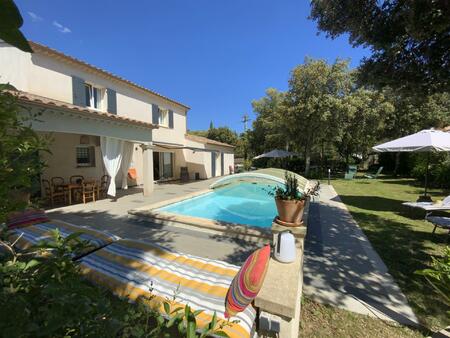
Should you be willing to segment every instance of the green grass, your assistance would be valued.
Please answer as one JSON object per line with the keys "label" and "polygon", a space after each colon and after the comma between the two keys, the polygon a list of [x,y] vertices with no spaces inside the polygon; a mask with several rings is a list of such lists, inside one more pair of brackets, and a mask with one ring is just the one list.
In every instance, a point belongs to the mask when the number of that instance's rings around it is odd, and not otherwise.
{"label": "green grass", "polygon": [[319,304],[307,299],[302,299],[302,306],[299,337],[314,338],[324,337],[345,338],[359,338],[366,337],[374,338],[415,337],[424,337],[420,332],[406,327],[401,326],[393,322],[386,322],[376,318],[358,314],[344,310],[325,305]]}
{"label": "green grass", "polygon": [[[426,268],[430,262],[430,255],[442,255],[447,239],[446,231],[438,229],[435,235],[431,233],[433,226],[424,220],[424,213],[412,213],[400,204],[405,201],[415,201],[423,189],[415,185],[415,181],[407,179],[387,179],[381,178],[376,180],[363,179],[349,180],[334,180],[332,184],[358,224],[363,230],[408,299],[410,305],[422,324],[431,329],[435,330],[449,324],[450,320],[445,312],[449,310],[440,298],[421,276],[415,275],[413,271]],[[435,201],[443,198],[450,193],[439,190],[431,190],[430,194]]]}

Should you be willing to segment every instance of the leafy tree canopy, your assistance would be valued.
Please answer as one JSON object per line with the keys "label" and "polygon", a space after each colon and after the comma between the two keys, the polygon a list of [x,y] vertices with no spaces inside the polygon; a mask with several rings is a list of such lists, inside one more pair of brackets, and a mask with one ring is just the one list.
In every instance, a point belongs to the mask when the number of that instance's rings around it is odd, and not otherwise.
{"label": "leafy tree canopy", "polygon": [[236,145],[238,140],[238,138],[237,133],[233,131],[228,127],[219,127],[217,128],[211,128],[209,129],[206,137],[210,139],[225,143],[232,145]]}
{"label": "leafy tree canopy", "polygon": [[404,1],[386,1],[364,0],[359,1],[323,0],[312,0],[310,17],[317,22],[320,30],[327,32],[328,36],[334,38],[348,32],[351,43],[355,46],[371,47],[373,54],[362,61],[360,79],[366,83],[374,84],[381,88],[387,85],[397,88],[428,93],[449,91],[450,85],[450,7],[448,1],[424,1],[420,0]]}
{"label": "leafy tree canopy", "polygon": [[0,183],[0,201],[0,222],[3,221],[8,213],[24,207],[24,201],[16,198],[18,194],[25,192],[31,193],[35,179],[38,179],[44,167],[44,163],[38,157],[39,152],[47,152],[49,140],[38,135],[30,126],[30,121],[36,117],[31,114],[26,114],[26,108],[20,107],[16,96],[12,91],[12,86],[4,84],[0,84]]}
{"label": "leafy tree canopy", "polygon": [[261,99],[252,101],[253,109],[257,116],[257,117],[253,122],[253,129],[247,132],[248,134],[248,141],[252,157],[276,148],[286,148],[286,137],[283,122],[280,115],[282,112],[282,105],[285,98],[285,93],[279,91],[273,88],[266,89],[266,96],[262,97]]}
{"label": "leafy tree canopy", "polygon": [[22,50],[23,51],[32,53],[33,52],[28,42],[24,36],[19,29],[23,24],[23,19],[15,3],[11,0],[0,0],[0,38],[6,42]]}
{"label": "leafy tree canopy", "polygon": [[303,64],[298,66],[292,71],[288,89],[282,108],[282,120],[284,124],[285,135],[294,143],[297,151],[303,151],[305,158],[305,174],[308,175],[311,155],[314,146],[333,135],[334,131],[341,127],[334,123],[333,115],[336,111],[336,107],[344,96],[351,92],[354,86],[353,81],[353,75],[348,68],[348,61],[338,59],[331,65],[324,60],[315,60],[307,58]]}

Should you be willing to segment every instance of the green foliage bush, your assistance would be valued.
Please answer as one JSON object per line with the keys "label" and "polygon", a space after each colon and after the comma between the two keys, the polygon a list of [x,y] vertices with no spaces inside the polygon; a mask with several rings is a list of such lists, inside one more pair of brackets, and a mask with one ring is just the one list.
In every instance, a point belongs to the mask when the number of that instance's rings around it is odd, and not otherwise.
{"label": "green foliage bush", "polygon": [[[446,154],[435,154],[431,157],[428,176],[428,181],[431,186],[448,189],[450,188],[450,157]],[[423,182],[425,180],[426,168],[427,161],[426,160],[426,156],[423,154],[419,154],[412,158],[412,162],[413,164],[411,172],[411,176]]]}
{"label": "green foliage bush", "polygon": [[[427,281],[434,290],[439,293],[445,303],[450,307],[450,246],[446,246],[443,257],[439,258],[436,257],[432,257],[432,261],[431,268],[422,270],[416,271],[416,274],[422,275]],[[449,317],[450,315],[450,311],[448,311]]]}
{"label": "green foliage bush", "polygon": [[170,301],[164,302],[165,313],[161,314],[146,305],[151,299],[139,299],[135,304],[131,304],[88,282],[80,276],[77,263],[72,260],[73,254],[81,251],[87,244],[79,239],[79,233],[63,238],[56,230],[51,241],[39,244],[25,252],[15,252],[14,243],[8,240],[8,234],[5,230],[0,237],[0,337],[154,337],[205,337],[213,333],[220,336],[227,336],[222,330],[229,322],[219,321],[215,316],[206,328],[198,332],[195,318],[201,311],[194,311],[188,306],[171,310]]}
{"label": "green foliage bush", "polygon": [[0,223],[4,220],[6,216],[9,212],[21,209],[25,207],[26,201],[15,197],[25,193],[31,194],[33,185],[37,177],[37,180],[45,165],[39,158],[39,152],[44,152],[48,151],[48,139],[40,136],[29,126],[29,122],[37,117],[31,114],[18,114],[21,112],[27,112],[25,108],[21,109],[18,103],[17,97],[13,93],[13,87],[5,84],[0,84],[0,192]]}

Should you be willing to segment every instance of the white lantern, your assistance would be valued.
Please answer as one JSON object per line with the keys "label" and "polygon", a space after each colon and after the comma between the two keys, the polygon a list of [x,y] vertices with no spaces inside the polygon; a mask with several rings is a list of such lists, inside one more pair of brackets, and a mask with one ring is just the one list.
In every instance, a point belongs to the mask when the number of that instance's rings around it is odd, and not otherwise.
{"label": "white lantern", "polygon": [[291,231],[287,230],[279,233],[277,237],[277,241],[275,249],[275,259],[283,263],[290,263],[295,261],[296,255],[296,251],[295,238]]}

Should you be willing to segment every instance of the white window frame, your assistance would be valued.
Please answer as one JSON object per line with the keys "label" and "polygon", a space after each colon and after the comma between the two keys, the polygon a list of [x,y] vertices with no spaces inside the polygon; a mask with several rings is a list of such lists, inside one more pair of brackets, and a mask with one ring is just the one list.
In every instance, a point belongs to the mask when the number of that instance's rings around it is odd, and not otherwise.
{"label": "white window frame", "polygon": [[[101,87],[95,85],[91,83],[86,82],[85,85],[85,91],[87,86],[88,88],[89,86],[91,92],[89,105],[87,106],[91,109],[102,111],[105,111],[105,89]],[[94,89],[98,90],[98,91],[100,95],[98,102],[98,107],[95,107],[95,102],[93,92]]]}
{"label": "white window frame", "polygon": [[165,127],[169,127],[169,109],[159,108],[159,117],[158,124]]}

